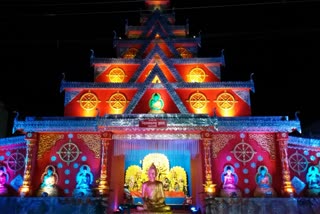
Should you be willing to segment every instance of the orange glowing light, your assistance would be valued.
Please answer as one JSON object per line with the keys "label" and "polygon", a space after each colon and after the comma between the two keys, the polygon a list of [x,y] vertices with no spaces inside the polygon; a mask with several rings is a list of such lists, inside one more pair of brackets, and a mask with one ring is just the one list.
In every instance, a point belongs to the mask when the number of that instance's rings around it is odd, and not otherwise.
{"label": "orange glowing light", "polygon": [[211,181],[207,181],[205,185],[204,183],[204,192],[209,196],[213,196],[216,192],[216,184],[212,184]]}
{"label": "orange glowing light", "polygon": [[229,109],[227,110],[221,110],[220,112],[221,116],[225,117],[229,117],[236,116],[236,114],[235,109]]}
{"label": "orange glowing light", "polygon": [[22,186],[20,190],[20,195],[22,196],[26,196],[29,192],[30,190],[28,186]]}

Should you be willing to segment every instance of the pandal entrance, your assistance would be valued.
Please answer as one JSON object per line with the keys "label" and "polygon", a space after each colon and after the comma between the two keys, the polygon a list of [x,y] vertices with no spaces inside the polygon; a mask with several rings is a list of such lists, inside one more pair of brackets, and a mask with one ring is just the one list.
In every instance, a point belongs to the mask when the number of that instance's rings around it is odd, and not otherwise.
{"label": "pandal entrance", "polygon": [[118,174],[120,179],[111,179],[114,180],[122,181],[122,183],[118,182],[115,185],[125,186],[124,192],[129,191],[133,198],[133,204],[136,205],[142,203],[141,192],[142,183],[147,180],[147,170],[153,162],[156,165],[158,172],[157,180],[162,181],[164,187],[166,198],[166,204],[171,205],[183,205],[192,193],[192,173],[191,166],[192,161],[199,152],[199,139],[182,139],[159,140],[162,137],[157,137],[154,139],[118,139],[114,140],[114,156],[117,161],[117,168],[122,161],[118,161],[123,157],[123,173]]}

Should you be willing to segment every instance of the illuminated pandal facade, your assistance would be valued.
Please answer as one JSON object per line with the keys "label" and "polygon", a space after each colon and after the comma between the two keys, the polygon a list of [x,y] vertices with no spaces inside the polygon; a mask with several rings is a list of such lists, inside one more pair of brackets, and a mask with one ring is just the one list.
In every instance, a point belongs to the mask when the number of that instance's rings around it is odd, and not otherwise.
{"label": "illuminated pandal facade", "polygon": [[[0,139],[0,163],[5,175],[0,180],[1,202],[3,209],[14,209],[19,212],[44,209],[46,213],[71,212],[77,210],[81,213],[104,212],[112,212],[125,203],[124,194],[124,185],[129,191],[133,200],[131,206],[141,203],[141,185],[147,178],[146,171],[153,162],[159,171],[158,178],[164,185],[167,205],[193,206],[205,213],[237,212],[238,213],[257,212],[269,208],[297,213],[318,208],[318,202],[308,199],[318,196],[318,190],[320,146],[319,140],[288,136],[295,131],[300,131],[300,123],[298,119],[290,120],[286,117],[278,116],[251,116],[250,93],[254,91],[254,83],[252,79],[242,82],[221,82],[221,72],[225,64],[223,52],[217,57],[201,58],[197,56],[201,41],[200,35],[192,37],[189,33],[189,24],[175,25],[175,14],[173,10],[168,10],[170,1],[158,1],[146,0],[145,4],[149,11],[141,14],[140,26],[130,26],[128,19],[125,25],[125,39],[115,36],[113,41],[118,58],[97,58],[92,51],[91,61],[94,71],[94,82],[69,82],[63,78],[60,91],[65,93],[64,116],[50,117],[27,117],[21,120],[17,115],[13,127],[15,132],[22,135]],[[306,199],[309,203],[298,203]]]}

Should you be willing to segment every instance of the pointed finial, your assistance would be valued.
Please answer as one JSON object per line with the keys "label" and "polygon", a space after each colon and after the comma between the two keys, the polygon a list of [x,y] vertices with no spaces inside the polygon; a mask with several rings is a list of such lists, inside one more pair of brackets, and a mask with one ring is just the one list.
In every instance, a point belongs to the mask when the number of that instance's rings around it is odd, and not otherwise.
{"label": "pointed finial", "polygon": [[17,121],[19,116],[19,112],[18,111],[14,111],[12,112],[16,114],[16,115],[14,119],[14,121]]}
{"label": "pointed finial", "polygon": [[295,114],[295,120],[299,120],[299,116],[298,116],[300,113],[300,111],[296,111]]}
{"label": "pointed finial", "polygon": [[221,52],[221,62],[224,67],[225,65],[225,60],[224,53],[224,49],[222,49]]}
{"label": "pointed finial", "polygon": [[254,82],[253,81],[253,79],[254,73],[251,73],[250,76],[250,81]]}
{"label": "pointed finial", "polygon": [[92,49],[90,49],[91,54],[91,58],[94,58],[95,57],[94,52],[94,50]]}
{"label": "pointed finial", "polygon": [[117,34],[115,30],[113,30],[114,37],[112,38],[116,39],[117,38]]}
{"label": "pointed finial", "polygon": [[[14,123],[18,121],[19,113],[20,112],[14,111],[12,112],[16,114],[16,115],[14,119]],[[15,125],[13,125],[12,128],[12,133],[13,135],[16,131]]]}
{"label": "pointed finial", "polygon": [[90,49],[91,54],[90,57],[90,64],[92,64],[94,60],[95,56],[94,54],[94,50],[92,49]]}

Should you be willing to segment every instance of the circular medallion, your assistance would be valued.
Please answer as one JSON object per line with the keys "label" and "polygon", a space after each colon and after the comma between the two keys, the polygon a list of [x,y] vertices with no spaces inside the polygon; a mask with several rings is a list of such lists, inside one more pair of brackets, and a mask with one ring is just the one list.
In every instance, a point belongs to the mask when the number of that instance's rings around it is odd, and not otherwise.
{"label": "circular medallion", "polygon": [[110,82],[116,83],[120,83],[124,81],[124,79],[126,76],[124,71],[122,70],[124,69],[118,68],[113,68],[109,73],[108,75]]}
{"label": "circular medallion", "polygon": [[182,58],[191,58],[192,56],[192,55],[186,48],[182,47],[178,47],[177,49],[176,47],[177,52],[179,53]]}
{"label": "circular medallion", "polygon": [[84,109],[87,110],[91,110],[95,109],[100,101],[98,99],[96,95],[90,92],[83,94],[80,99],[79,102],[80,102],[80,106]]}
{"label": "circular medallion", "polygon": [[117,92],[118,93],[113,94],[107,102],[111,108],[116,109],[114,110],[119,110],[123,109],[128,101],[127,100],[125,96],[121,93]]}
{"label": "circular medallion", "polygon": [[216,101],[215,102],[217,103],[218,107],[224,110],[228,110],[234,107],[235,102],[236,102],[234,98],[230,93],[225,92],[223,93],[218,96]]}
{"label": "circular medallion", "polygon": [[138,51],[138,49],[134,48],[130,48],[124,53],[123,58],[131,59],[135,57]]}
{"label": "circular medallion", "polygon": [[238,160],[244,164],[250,161],[253,157],[256,152],[255,152],[250,144],[243,142],[239,142],[234,148],[232,152],[237,160]]}
{"label": "circular medallion", "polygon": [[288,160],[289,161],[289,165],[291,169],[299,174],[307,170],[307,168],[309,163],[307,159],[304,155],[300,154],[297,151],[291,155]]}
{"label": "circular medallion", "polygon": [[9,156],[7,160],[7,164],[10,169],[14,171],[17,171],[21,169],[25,166],[25,157],[22,153],[16,152],[14,153],[13,153]]}
{"label": "circular medallion", "polygon": [[204,94],[200,92],[195,92],[197,93],[193,93],[190,97],[188,101],[189,102],[190,102],[191,107],[195,109],[201,109],[205,107],[208,102],[209,102]]}
{"label": "circular medallion", "polygon": [[62,160],[67,163],[68,166],[71,162],[72,162],[76,160],[81,152],[76,144],[75,144],[70,140],[69,142],[63,145],[62,146],[57,153],[58,153],[61,159]]}
{"label": "circular medallion", "polygon": [[204,70],[200,68],[193,68],[189,73],[188,75],[190,82],[204,82],[205,79],[207,75],[206,74]]}

